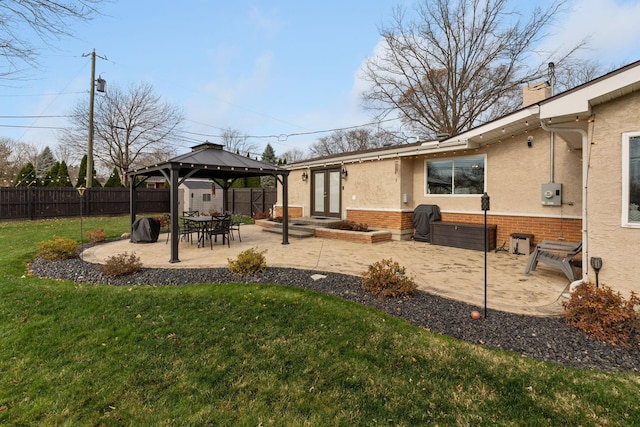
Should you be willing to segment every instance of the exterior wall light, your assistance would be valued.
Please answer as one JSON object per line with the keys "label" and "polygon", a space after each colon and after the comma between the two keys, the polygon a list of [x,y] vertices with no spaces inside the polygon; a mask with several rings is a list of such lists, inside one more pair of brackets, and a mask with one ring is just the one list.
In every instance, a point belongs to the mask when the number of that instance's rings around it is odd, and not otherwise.
{"label": "exterior wall light", "polygon": [[308,179],[308,173],[305,171],[304,171],[301,176],[301,177],[303,181],[307,181]]}
{"label": "exterior wall light", "polygon": [[347,169],[343,167],[341,171],[341,172],[343,179],[346,179],[348,175],[348,173]]}

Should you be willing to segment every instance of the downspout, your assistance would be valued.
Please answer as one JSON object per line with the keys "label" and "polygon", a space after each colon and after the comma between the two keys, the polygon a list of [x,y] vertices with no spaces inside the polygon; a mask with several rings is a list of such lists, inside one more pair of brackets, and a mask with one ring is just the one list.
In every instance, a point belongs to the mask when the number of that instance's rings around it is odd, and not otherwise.
{"label": "downspout", "polygon": [[585,281],[587,275],[589,263],[588,262],[588,234],[587,211],[587,195],[589,159],[588,152],[588,147],[589,149],[587,132],[582,129],[576,128],[552,127],[547,126],[542,119],[540,122],[543,129],[548,132],[569,132],[580,133],[582,140],[582,216],[582,263],[583,281]]}

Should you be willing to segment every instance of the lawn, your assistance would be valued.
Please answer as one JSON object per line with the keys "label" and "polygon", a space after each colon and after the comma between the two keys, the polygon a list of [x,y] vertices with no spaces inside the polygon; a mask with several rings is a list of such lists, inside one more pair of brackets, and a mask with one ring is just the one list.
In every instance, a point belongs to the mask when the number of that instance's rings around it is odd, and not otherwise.
{"label": "lawn", "polygon": [[[26,274],[27,264],[37,251],[38,242],[60,236],[79,239],[79,220],[59,220],[0,223],[0,240],[5,244],[0,259],[0,425],[89,425],[182,426],[225,425],[270,426],[435,425],[592,426],[640,425],[640,376],[565,368],[439,336],[372,309],[332,297],[303,290],[264,284],[117,287],[90,285],[40,279]],[[84,219],[84,230],[102,228],[112,238],[127,230],[127,217]]]}

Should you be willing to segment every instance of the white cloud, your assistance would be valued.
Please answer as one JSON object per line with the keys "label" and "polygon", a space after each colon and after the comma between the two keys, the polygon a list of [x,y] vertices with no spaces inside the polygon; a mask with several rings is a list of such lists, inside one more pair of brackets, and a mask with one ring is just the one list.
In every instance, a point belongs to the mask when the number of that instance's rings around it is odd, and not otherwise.
{"label": "white cloud", "polygon": [[588,49],[580,53],[584,57],[591,58],[614,65],[623,65],[640,59],[640,49],[637,42],[640,38],[640,27],[637,22],[640,15],[640,1],[634,0],[576,0],[570,5],[570,9],[566,16],[562,16],[556,23],[557,30],[545,41],[545,50],[551,50],[560,49],[575,45],[585,38],[589,38]]}

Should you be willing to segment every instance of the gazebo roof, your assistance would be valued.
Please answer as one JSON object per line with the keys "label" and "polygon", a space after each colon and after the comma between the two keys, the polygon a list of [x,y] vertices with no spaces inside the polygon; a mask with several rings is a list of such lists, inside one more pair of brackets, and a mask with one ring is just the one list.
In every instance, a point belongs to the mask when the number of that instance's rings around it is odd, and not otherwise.
{"label": "gazebo roof", "polygon": [[203,178],[216,178],[229,179],[243,177],[271,175],[289,175],[289,170],[223,150],[223,145],[206,142],[192,148],[192,151],[175,157],[165,162],[127,172],[129,176],[166,176],[167,170],[178,170],[178,177]]}

